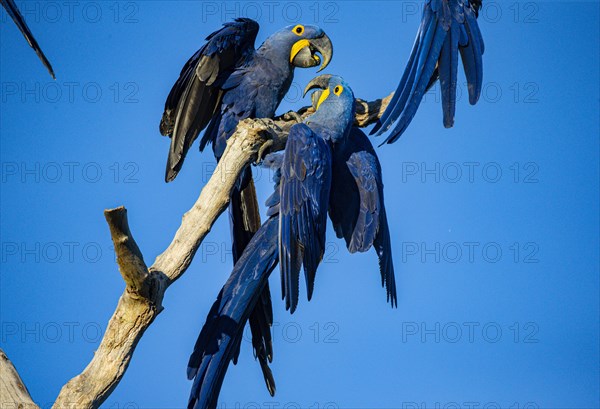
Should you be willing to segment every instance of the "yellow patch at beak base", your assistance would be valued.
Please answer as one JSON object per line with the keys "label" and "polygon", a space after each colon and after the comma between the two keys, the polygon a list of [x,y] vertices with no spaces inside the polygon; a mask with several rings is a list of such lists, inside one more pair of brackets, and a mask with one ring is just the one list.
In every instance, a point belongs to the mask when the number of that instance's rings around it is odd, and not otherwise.
{"label": "yellow patch at beak base", "polygon": [[316,106],[316,110],[318,110],[320,106],[328,97],[330,93],[329,88],[326,88],[322,93],[318,101]]}
{"label": "yellow patch at beak base", "polygon": [[310,45],[310,43],[307,39],[303,39],[298,41],[292,46],[292,47],[290,55],[290,63],[291,63],[299,52],[304,48]]}

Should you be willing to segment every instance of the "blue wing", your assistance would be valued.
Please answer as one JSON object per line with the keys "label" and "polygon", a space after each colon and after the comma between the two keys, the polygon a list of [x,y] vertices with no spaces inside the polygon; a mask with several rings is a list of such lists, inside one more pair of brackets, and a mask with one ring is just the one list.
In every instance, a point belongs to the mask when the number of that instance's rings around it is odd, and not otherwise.
{"label": "blue wing", "polygon": [[215,117],[211,122],[203,136],[200,143],[200,149],[202,152],[209,143],[213,143],[213,151],[217,159],[221,157],[225,149],[227,140],[235,130],[239,122],[247,118],[256,117],[256,101],[259,90],[259,88],[265,84],[247,82],[243,82],[244,78],[253,76],[255,67],[250,59],[249,63],[238,68],[234,72],[222,86],[223,92],[222,100],[215,113]]}
{"label": "blue wing", "polygon": [[163,115],[160,125],[161,134],[171,137],[171,143],[166,170],[165,181],[172,181],[178,174],[189,149],[199,134],[210,122],[218,111],[223,93],[221,88],[237,66],[242,66],[254,51],[254,44],[259,28],[258,23],[250,19],[240,18],[226,24],[219,30],[207,37],[207,43],[192,56],[184,66],[166,101]]}
{"label": "blue wing", "polygon": [[53,69],[49,61],[41,49],[26,23],[15,3],[14,0],[0,0],[0,2],[15,23],[30,46],[36,53],[43,64],[51,75],[53,79],[56,79]]}
{"label": "blue wing", "polygon": [[279,243],[279,251],[282,285],[282,295],[286,302],[286,309],[294,312],[298,302],[300,267],[304,265],[308,299],[312,297],[316,270],[324,254],[327,211],[331,184],[331,150],[325,141],[304,124],[297,124],[291,128],[284,153],[281,171]]}
{"label": "blue wing", "polygon": [[329,214],[338,237],[344,238],[350,252],[365,252],[373,246],[377,252],[382,282],[386,289],[388,302],[393,306],[397,306],[397,297],[390,236],[385,208],[382,175],[381,167],[376,154],[367,136],[359,128],[353,127],[346,143],[340,147],[333,150],[333,176],[329,210]]}
{"label": "blue wing", "polygon": [[359,191],[359,210],[348,248],[351,253],[368,251],[372,245],[375,238],[379,230],[380,213],[382,204],[380,199],[378,182],[380,179],[377,167],[376,158],[365,151],[360,151],[352,154],[346,163],[351,174],[354,178]]}
{"label": "blue wing", "polygon": [[246,118],[272,118],[282,99],[291,84],[292,74],[282,77],[281,71],[277,70],[269,60],[262,56],[255,55],[249,58],[245,64],[235,69],[222,86],[223,94],[221,106],[203,136],[201,142],[200,149],[203,150],[207,144],[212,143],[215,157],[220,158],[225,149],[227,140],[235,130],[239,122]]}
{"label": "blue wing", "polygon": [[382,284],[386,288],[387,300],[391,303],[392,307],[397,306],[397,298],[390,237],[388,224],[383,201],[383,184],[381,176],[381,169],[376,157],[372,154],[365,151],[353,153],[347,163],[350,171],[356,181],[360,196],[360,209],[353,233],[349,248],[350,252],[368,250],[373,242],[378,255]]}
{"label": "blue wing", "polygon": [[393,143],[402,135],[412,120],[426,91],[439,79],[442,92],[443,121],[445,127],[453,126],[455,113],[458,55],[460,51],[467,80],[470,103],[474,105],[478,100],[481,92],[483,73],[482,55],[484,51],[484,43],[476,20],[481,4],[481,0],[426,0],[422,20],[407,66],[395,93],[386,110],[372,132],[379,135],[385,132],[396,122],[394,128],[387,137],[384,143]]}

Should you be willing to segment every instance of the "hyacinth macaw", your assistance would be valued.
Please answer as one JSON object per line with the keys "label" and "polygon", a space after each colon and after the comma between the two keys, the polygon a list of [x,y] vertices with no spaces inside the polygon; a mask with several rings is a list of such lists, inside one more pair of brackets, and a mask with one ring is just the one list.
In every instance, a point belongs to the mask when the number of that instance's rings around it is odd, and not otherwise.
{"label": "hyacinth macaw", "polygon": [[53,69],[49,61],[41,49],[26,23],[22,15],[13,0],[0,0],[0,2],[19,29],[26,40],[36,53],[43,64],[46,68],[53,79],[56,79]]}
{"label": "hyacinth macaw", "polygon": [[[212,143],[215,155],[218,159],[223,154],[228,137],[232,134],[239,121],[246,118],[271,118],[292,83],[295,67],[307,68],[321,64],[320,70],[324,69],[332,59],[333,48],[329,37],[319,27],[298,25],[284,28],[273,34],[256,50],[254,44],[259,28],[258,22],[247,18],[239,18],[232,22],[225,23],[222,28],[207,37],[207,43],[190,58],[183,68],[167,99],[160,127],[161,134],[172,137],[165,178],[167,182],[173,180],[180,170],[188,150],[203,129],[207,128],[201,140],[200,149],[203,150],[208,143]],[[323,57],[322,64],[317,52]]]}
{"label": "hyacinth macaw", "polygon": [[[351,88],[339,77],[321,76],[310,82],[306,89],[322,88],[315,100],[316,112],[303,123],[291,127],[284,154],[270,154],[265,161],[275,170],[275,191],[267,201],[268,219],[253,237],[236,264],[230,277],[219,294],[208,315],[189,361],[188,376],[194,381],[188,405],[189,409],[216,408],[219,393],[230,361],[236,359],[244,327],[268,282],[269,275],[281,260],[282,291],[287,307],[293,311],[297,305],[299,272],[303,264],[309,297],[313,293],[315,273],[324,252],[326,215],[328,210],[338,236],[345,238],[350,251],[366,251],[374,244],[379,257],[382,278],[392,305],[397,302],[388,226],[385,215],[381,169],[375,153],[367,137],[360,129],[352,127],[354,115],[354,99]],[[336,184],[346,184],[342,189]]]}
{"label": "hyacinth macaw", "polygon": [[478,14],[483,0],[426,0],[421,24],[406,68],[394,95],[383,115],[371,132],[380,135],[395,125],[383,143],[393,143],[402,135],[412,120],[425,93],[439,78],[442,95],[443,123],[446,128],[452,127],[454,123],[458,64],[458,54],[460,53],[467,81],[470,104],[475,105],[478,101],[482,89],[483,69],[482,56],[484,52],[484,43],[477,21]]}
{"label": "hyacinth macaw", "polygon": [[[304,91],[319,89],[313,96],[315,113],[306,119],[303,133],[297,131],[293,138],[288,137],[282,165],[279,243],[279,256],[283,297],[286,302],[286,309],[293,313],[297,307],[299,295],[298,284],[301,266],[304,270],[308,300],[312,298],[316,270],[323,256],[325,247],[326,214],[328,210],[337,235],[345,238],[349,252],[366,251],[374,244],[379,257],[382,282],[387,290],[388,299],[394,307],[397,301],[390,240],[383,200],[383,186],[380,166],[370,142],[361,130],[352,126],[354,119],[354,96],[352,90],[340,76],[322,75],[312,80]],[[314,175],[308,171],[314,168]]]}
{"label": "hyacinth macaw", "polygon": [[[167,182],[172,181],[178,174],[189,149],[202,130],[206,129],[200,143],[201,151],[211,142],[215,156],[219,160],[225,149],[227,140],[235,130],[238,122],[246,118],[271,118],[291,85],[295,67],[307,68],[321,65],[320,69],[326,68],[332,58],[333,48],[329,38],[319,27],[298,25],[287,27],[273,34],[256,50],[254,44],[259,28],[258,22],[245,18],[238,18],[207,37],[206,42],[185,64],[167,99],[159,131],[171,139],[165,178]],[[238,260],[247,244],[260,226],[260,219],[257,200],[250,167],[243,172],[231,196],[230,217],[232,236],[232,250],[234,262]],[[274,381],[267,362],[272,360],[272,347],[270,329],[273,319],[269,287],[265,286],[264,290],[249,319],[252,332],[254,349],[261,366],[269,392],[274,395]]]}

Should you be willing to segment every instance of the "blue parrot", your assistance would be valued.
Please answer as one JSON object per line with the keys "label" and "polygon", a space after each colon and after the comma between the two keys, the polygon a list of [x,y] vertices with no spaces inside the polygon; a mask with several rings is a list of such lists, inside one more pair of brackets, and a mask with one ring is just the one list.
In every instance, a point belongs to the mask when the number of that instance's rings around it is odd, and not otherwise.
{"label": "blue parrot", "polygon": [[454,123],[458,64],[458,56],[460,52],[467,81],[470,104],[475,105],[478,101],[482,87],[484,42],[477,21],[478,14],[483,0],[426,0],[424,8],[422,21],[406,68],[394,95],[384,113],[370,134],[380,135],[385,132],[395,123],[394,127],[383,143],[393,143],[402,135],[412,120],[425,93],[439,78],[442,94],[443,123],[446,128],[452,127]]}
{"label": "blue parrot", "polygon": [[254,44],[259,28],[258,22],[247,18],[239,18],[232,22],[225,23],[221,29],[209,35],[206,39],[207,43],[198,50],[185,64],[167,99],[159,130],[163,135],[171,137],[171,147],[169,153],[165,178],[167,182],[174,180],[181,168],[187,152],[201,131],[206,128],[200,144],[200,150],[204,149],[208,143],[212,143],[215,156],[219,158],[224,152],[227,140],[241,120],[248,118],[269,118],[274,116],[275,111],[291,85],[295,67],[307,68],[319,65],[321,61],[317,53],[321,54],[323,60],[319,70],[325,69],[332,57],[333,48],[329,37],[319,27],[298,25],[285,27],[272,35],[256,50]]}
{"label": "blue parrot", "polygon": [[[316,112],[303,123],[294,125],[290,130],[284,153],[268,155],[264,162],[275,171],[275,191],[267,201],[268,219],[253,237],[235,266],[229,279],[220,292],[208,315],[195,346],[188,365],[188,377],[195,377],[187,409],[216,408],[219,393],[230,361],[234,359],[242,338],[244,327],[268,282],[269,275],[281,260],[282,292],[288,309],[295,310],[298,298],[299,271],[304,264],[309,300],[313,293],[315,273],[324,251],[326,218],[328,210],[338,236],[345,238],[350,252],[367,250],[374,244],[380,260],[380,271],[393,307],[396,303],[396,291],[388,227],[384,207],[381,168],[372,146],[367,137],[360,129],[352,127],[354,116],[354,98],[351,88],[339,77],[322,75],[310,82],[305,91],[319,87],[315,101]],[[346,184],[341,190],[337,184]]]}
{"label": "blue parrot", "polygon": [[[383,199],[383,185],[381,177],[381,168],[374,150],[367,137],[360,129],[352,126],[355,114],[354,95],[350,87],[340,76],[322,75],[310,81],[305,90],[305,94],[312,89],[319,89],[312,95],[315,113],[307,118],[303,126],[304,133],[296,131],[293,138],[291,132],[284,152],[282,168],[279,243],[279,256],[283,297],[291,314],[296,310],[299,295],[298,285],[300,270],[303,265],[308,300],[312,299],[316,270],[324,254],[325,245],[326,215],[328,211],[338,237],[345,239],[350,252],[364,252],[374,245],[379,258],[382,283],[386,287],[388,299],[394,307],[397,303],[397,299],[389,233]],[[311,144],[308,130],[320,137]],[[320,140],[326,141],[329,150],[322,147]],[[312,168],[316,169],[314,175],[308,171]]]}
{"label": "blue parrot", "polygon": [[49,61],[41,49],[26,23],[22,15],[13,0],[0,0],[0,2],[21,32],[30,46],[36,53],[38,57],[46,68],[53,79],[56,79],[53,69]]}
{"label": "blue parrot", "polygon": [[[287,27],[273,34],[256,50],[254,44],[259,28],[258,22],[247,18],[238,18],[207,37],[206,42],[185,64],[178,79],[169,93],[160,125],[160,133],[171,138],[165,177],[166,182],[174,180],[181,168],[187,152],[201,131],[205,130],[199,146],[201,151],[211,142],[214,154],[218,161],[225,150],[227,140],[234,132],[238,123],[245,118],[271,118],[291,85],[295,67],[308,68],[321,64],[320,69],[326,68],[332,58],[333,48],[329,38],[319,27],[298,25]],[[240,258],[246,246],[260,226],[260,218],[251,169],[247,166],[230,197],[230,220],[232,236],[232,250],[234,263]],[[272,344],[270,330],[273,320],[270,292],[267,284],[249,319],[255,353],[261,366],[267,387],[272,396],[275,391],[275,384],[267,362],[272,360]],[[239,353],[239,344],[234,354],[234,364]]]}

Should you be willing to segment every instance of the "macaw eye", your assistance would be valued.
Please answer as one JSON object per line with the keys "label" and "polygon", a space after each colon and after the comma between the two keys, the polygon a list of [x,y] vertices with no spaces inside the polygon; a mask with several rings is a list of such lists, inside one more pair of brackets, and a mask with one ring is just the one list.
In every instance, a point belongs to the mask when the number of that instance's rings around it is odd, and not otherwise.
{"label": "macaw eye", "polygon": [[333,93],[334,91],[334,94],[338,96],[342,93],[343,89],[343,86],[339,85],[335,87]]}
{"label": "macaw eye", "polygon": [[292,30],[296,35],[301,36],[304,32],[304,26],[302,25],[296,25]]}

